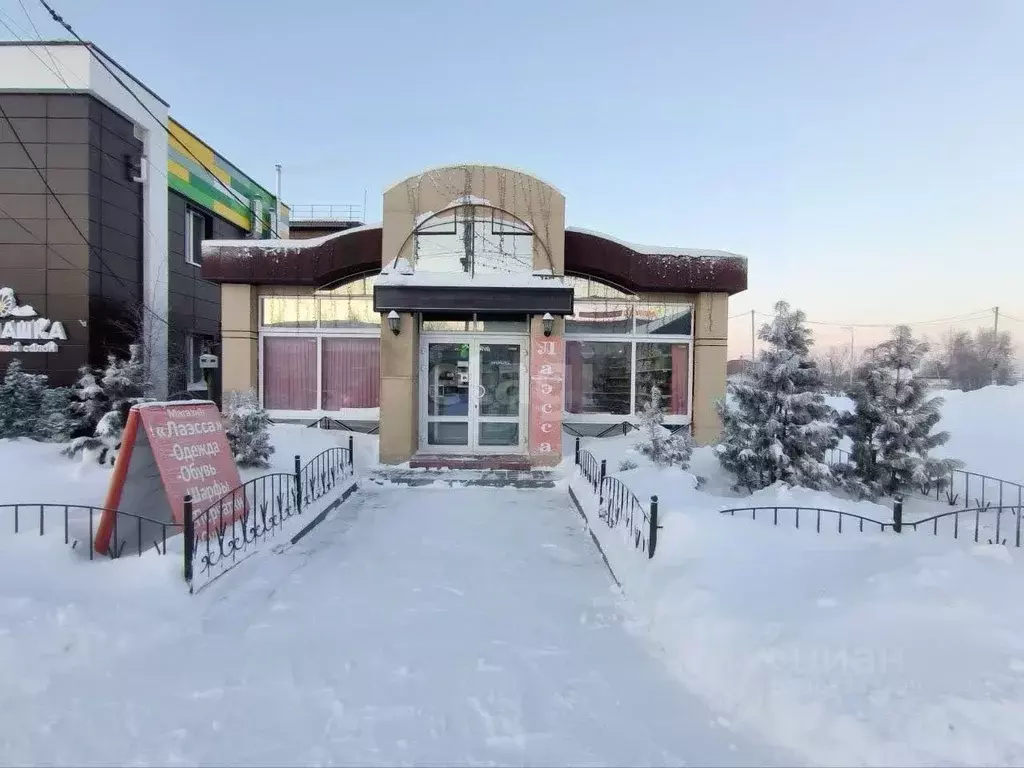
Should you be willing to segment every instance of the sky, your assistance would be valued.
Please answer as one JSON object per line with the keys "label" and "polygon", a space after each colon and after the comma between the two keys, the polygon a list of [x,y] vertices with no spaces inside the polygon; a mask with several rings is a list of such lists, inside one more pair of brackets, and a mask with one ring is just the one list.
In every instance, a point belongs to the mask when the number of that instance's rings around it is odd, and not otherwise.
{"label": "sky", "polygon": [[[567,197],[567,223],[641,243],[723,249],[749,259],[749,290],[730,299],[730,351],[749,350],[751,310],[767,314],[778,299],[805,310],[821,343],[849,344],[845,325],[912,323],[967,315],[966,327],[991,324],[998,305],[1002,328],[1024,335],[1024,0],[520,0],[516,3],[406,0],[178,1],[54,0],[55,7],[83,38],[92,40],[171,104],[171,114],[243,170],[272,190],[275,162],[283,165],[283,198],[292,205],[367,202],[367,220],[379,220],[382,190],[419,170],[448,163],[481,162],[521,168],[557,185]],[[35,0],[0,0],[0,18],[22,36],[30,29],[26,9],[44,38],[66,37]],[[878,341],[887,329],[858,328],[856,345]],[[933,334],[950,324],[934,323],[914,327]]]}

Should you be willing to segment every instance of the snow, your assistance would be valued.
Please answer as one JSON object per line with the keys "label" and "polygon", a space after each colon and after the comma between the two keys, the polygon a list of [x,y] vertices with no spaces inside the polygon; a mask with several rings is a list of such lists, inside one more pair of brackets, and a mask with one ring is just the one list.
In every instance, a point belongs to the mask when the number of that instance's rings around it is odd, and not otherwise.
{"label": "snow", "polygon": [[350,503],[294,547],[248,561],[191,599],[180,588],[173,558],[148,557],[85,565],[50,538],[0,539],[0,673],[7,682],[0,694],[0,734],[6,763],[25,764],[495,765],[784,765],[793,763],[786,753],[750,742],[665,675],[661,662],[627,623],[604,566],[562,491],[426,488],[372,491]]}
{"label": "snow", "polygon": [[[624,481],[646,507],[654,493],[659,496],[659,540],[653,560],[637,551],[621,529],[611,530],[596,515],[596,499],[582,477],[572,481],[640,627],[665,649],[673,675],[733,723],[752,730],[811,765],[1019,765],[1024,759],[1024,611],[1011,596],[1024,592],[1024,549],[973,542],[971,534],[954,541],[950,530],[905,530],[901,535],[846,518],[839,534],[835,514],[822,514],[822,533],[815,533],[816,515],[805,512],[798,531],[792,506],[837,510],[884,522],[892,520],[891,503],[856,502],[823,492],[776,485],[745,496],[732,493],[708,446],[695,450],[689,471],[657,468],[632,447],[642,436],[636,433],[623,437],[583,440],[582,447],[607,460],[608,472]],[[1023,391],[988,388],[975,393],[943,393],[951,407],[939,427],[951,430],[950,453],[967,457],[971,469],[985,472],[997,461],[980,426],[961,430],[961,422],[993,425],[1017,436],[1024,425]],[[779,505],[779,526],[773,525],[773,513],[721,515],[721,509]],[[619,462],[628,458],[639,467],[619,472]],[[960,526],[973,528],[973,517]]]}
{"label": "snow", "polygon": [[211,253],[216,249],[223,247],[244,248],[254,248],[262,253],[274,251],[296,251],[318,247],[326,243],[352,234],[382,227],[382,222],[374,222],[313,238],[281,239],[260,239],[218,240],[204,241],[202,246],[204,254]]}
{"label": "snow", "polygon": [[592,236],[611,241],[642,254],[674,256],[686,256],[706,258],[736,258],[745,259],[742,255],[720,250],[646,245],[628,242],[598,231],[575,227],[566,227],[566,232],[573,232]]}
{"label": "snow", "polygon": [[463,272],[438,272],[416,271],[410,274],[401,270],[400,268],[382,271],[376,282],[377,286],[411,286],[430,287],[447,286],[491,288],[562,288],[569,287],[561,277],[553,277],[535,273],[521,273],[517,274],[501,273],[479,273],[474,275]]}
{"label": "snow", "polygon": [[[30,503],[68,504],[103,507],[112,471],[110,466],[100,466],[93,461],[69,459],[60,455],[61,445],[24,439],[0,440],[0,505]],[[271,441],[275,448],[270,468],[254,468],[240,470],[242,482],[269,472],[294,472],[294,455],[301,455],[303,464],[330,447],[347,447],[349,433],[335,430],[321,430],[300,425],[275,424],[270,427]],[[356,469],[376,464],[376,439],[358,433],[355,437]],[[11,532],[5,523],[0,522],[0,538]],[[174,401],[175,406],[189,405],[199,401]]]}

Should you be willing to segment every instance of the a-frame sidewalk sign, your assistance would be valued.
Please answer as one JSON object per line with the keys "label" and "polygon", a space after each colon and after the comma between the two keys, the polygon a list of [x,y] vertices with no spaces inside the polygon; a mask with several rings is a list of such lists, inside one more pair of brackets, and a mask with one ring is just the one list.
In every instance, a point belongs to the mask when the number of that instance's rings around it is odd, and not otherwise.
{"label": "a-frame sidewalk sign", "polygon": [[[143,402],[131,408],[93,544],[96,552],[106,554],[114,547],[117,554],[151,547],[181,530],[184,524],[184,498],[191,495],[197,536],[211,536],[245,514],[245,497],[240,491],[234,500],[233,493],[242,483],[230,449],[223,420],[216,404],[210,401]],[[145,518],[140,521],[118,512]]]}

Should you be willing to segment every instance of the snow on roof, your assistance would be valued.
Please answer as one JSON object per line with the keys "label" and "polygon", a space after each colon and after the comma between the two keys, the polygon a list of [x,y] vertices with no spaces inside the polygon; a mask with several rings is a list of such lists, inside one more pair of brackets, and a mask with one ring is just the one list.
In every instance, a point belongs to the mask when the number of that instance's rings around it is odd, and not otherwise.
{"label": "snow on roof", "polygon": [[554,277],[531,273],[512,274],[504,273],[474,275],[462,272],[434,272],[420,271],[409,273],[405,271],[386,269],[379,274],[375,285],[382,286],[453,287],[505,288],[514,287],[537,288],[565,288],[570,286],[560,277]]}
{"label": "snow on roof", "polygon": [[705,258],[747,258],[739,254],[720,250],[645,245],[628,242],[607,234],[592,230],[576,227],[566,227],[566,232],[572,232],[594,236],[611,241],[628,248],[638,253],[656,255],[679,256],[689,256]]}
{"label": "snow on roof", "polygon": [[381,228],[383,222],[377,222],[347,229],[314,238],[278,239],[207,240],[203,242],[203,251],[218,247],[254,247],[264,251],[268,251],[278,249],[292,251],[318,247],[325,243],[354,233]]}

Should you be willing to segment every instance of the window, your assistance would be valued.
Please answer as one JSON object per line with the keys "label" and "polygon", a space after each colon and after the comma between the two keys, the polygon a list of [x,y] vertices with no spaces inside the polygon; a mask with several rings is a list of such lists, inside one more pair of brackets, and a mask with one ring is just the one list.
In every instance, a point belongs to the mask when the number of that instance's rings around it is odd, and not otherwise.
{"label": "window", "polygon": [[630,412],[631,370],[632,345],[628,342],[585,341],[566,339],[565,410],[572,414],[605,414],[628,416]]}
{"label": "window", "polygon": [[528,334],[529,324],[527,315],[478,313],[424,313],[421,317],[421,332],[473,332],[519,334]]}
{"label": "window", "polygon": [[505,213],[486,206],[467,205],[448,210],[426,220],[414,235],[411,262],[415,269],[427,272],[484,274],[530,274],[534,268],[534,234],[529,227]]}
{"label": "window", "polygon": [[264,408],[280,411],[348,412],[347,418],[374,418],[375,414],[350,413],[355,410],[379,408],[381,315],[373,311],[372,294],[375,274],[326,287],[306,295],[268,295],[261,298],[261,385]]}
{"label": "window", "polygon": [[208,238],[210,222],[209,217],[200,211],[187,206],[185,214],[185,256],[186,262],[195,266],[200,266],[202,262],[202,256],[201,245],[203,240]]}
{"label": "window", "polygon": [[637,416],[648,403],[652,386],[659,387],[667,421],[679,423],[691,415],[689,398],[692,358],[692,306],[689,302],[648,300],[583,277],[570,277],[575,299],[574,316],[566,318],[565,413],[591,420],[611,417],[628,418]]}
{"label": "window", "polygon": [[265,408],[273,410],[314,410],[317,406],[317,355],[318,343],[316,337],[300,336],[264,337],[263,361],[263,398]]}
{"label": "window", "polygon": [[207,338],[194,335],[186,335],[187,377],[187,390],[207,390],[203,369],[199,366],[199,357],[207,351],[209,342]]}

